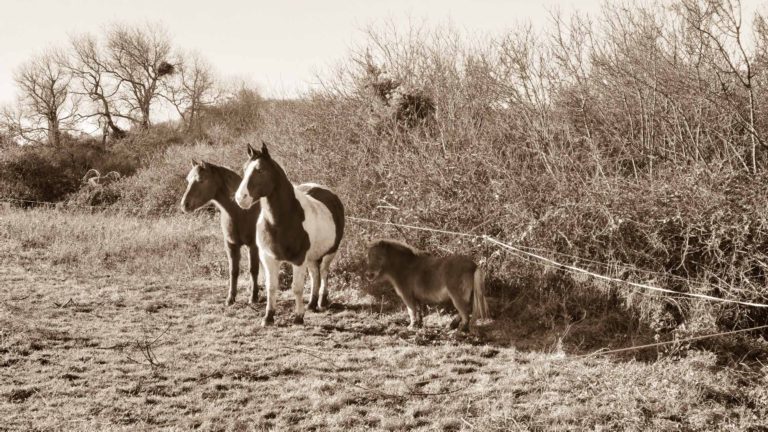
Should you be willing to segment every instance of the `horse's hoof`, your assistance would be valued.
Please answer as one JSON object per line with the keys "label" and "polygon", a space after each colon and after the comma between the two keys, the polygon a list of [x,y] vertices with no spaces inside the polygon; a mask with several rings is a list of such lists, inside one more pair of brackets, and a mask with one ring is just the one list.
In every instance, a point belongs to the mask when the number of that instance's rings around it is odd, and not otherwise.
{"label": "horse's hoof", "polygon": [[261,323],[262,327],[264,327],[269,326],[274,324],[274,311],[268,311],[266,315],[263,319]]}
{"label": "horse's hoof", "polygon": [[449,324],[449,329],[453,330],[458,328],[460,323],[460,318],[456,317],[458,318],[453,319]]}
{"label": "horse's hoof", "polygon": [[460,326],[460,331],[463,333],[468,333],[469,331],[469,323],[465,323]]}
{"label": "horse's hoof", "polygon": [[225,302],[225,306],[230,306],[235,303],[235,298],[231,297],[227,297],[226,301]]}
{"label": "horse's hoof", "polygon": [[313,299],[308,303],[307,308],[308,309],[314,312],[318,312],[319,308],[318,309],[317,299]]}
{"label": "horse's hoof", "polygon": [[249,304],[254,305],[252,304],[256,304],[260,302],[260,300],[258,296],[254,296],[256,297],[251,297],[249,300]]}
{"label": "horse's hoof", "polygon": [[328,296],[322,296],[319,303],[319,307],[320,309],[324,309],[328,308],[329,304],[329,300]]}
{"label": "horse's hoof", "polygon": [[304,319],[303,315],[294,315],[293,322],[294,324],[299,325],[303,325],[304,323]]}

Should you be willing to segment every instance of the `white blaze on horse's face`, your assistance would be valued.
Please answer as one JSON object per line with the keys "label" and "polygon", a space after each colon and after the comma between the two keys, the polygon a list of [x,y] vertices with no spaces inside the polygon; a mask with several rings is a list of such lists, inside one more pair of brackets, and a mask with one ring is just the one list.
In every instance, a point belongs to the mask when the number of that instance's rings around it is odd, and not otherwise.
{"label": "white blaze on horse's face", "polygon": [[196,203],[191,203],[192,199],[190,198],[192,189],[195,185],[201,181],[200,170],[200,166],[194,166],[188,174],[186,178],[188,185],[186,190],[183,196],[181,204],[182,210],[186,212],[193,211],[197,207]]}
{"label": "white blaze on horse's face", "polygon": [[253,160],[248,163],[245,169],[243,178],[235,194],[235,200],[240,207],[244,209],[249,209],[255,202],[248,189],[248,184],[253,172],[259,168],[260,160]]}
{"label": "white blaze on horse's face", "polygon": [[188,185],[190,185],[195,182],[200,181],[200,172],[199,174],[200,167],[198,166],[194,166],[190,171],[186,179],[188,183]]}

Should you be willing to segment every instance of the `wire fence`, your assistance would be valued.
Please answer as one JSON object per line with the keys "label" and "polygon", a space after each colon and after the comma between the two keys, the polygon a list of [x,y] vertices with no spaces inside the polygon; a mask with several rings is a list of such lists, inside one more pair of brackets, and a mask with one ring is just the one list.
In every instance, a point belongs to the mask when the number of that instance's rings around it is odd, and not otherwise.
{"label": "wire fence", "polygon": [[655,286],[645,283],[638,283],[604,275],[576,266],[563,263],[539,254],[527,251],[520,247],[499,240],[491,236],[465,233],[454,231],[387,222],[357,217],[346,217],[354,221],[373,224],[395,226],[401,228],[418,230],[455,236],[467,237],[485,241],[502,249],[525,257],[534,259],[546,265],[574,273],[586,275],[597,279],[651,291],[695,298],[718,302],[739,304],[745,306],[764,308],[768,307],[768,304],[728,299],[695,293],[681,292]]}

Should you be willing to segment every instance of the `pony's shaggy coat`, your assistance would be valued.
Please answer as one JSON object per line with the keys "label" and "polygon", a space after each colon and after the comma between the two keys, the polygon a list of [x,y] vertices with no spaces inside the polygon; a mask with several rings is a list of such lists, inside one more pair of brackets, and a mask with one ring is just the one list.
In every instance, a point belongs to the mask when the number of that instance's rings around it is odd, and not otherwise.
{"label": "pony's shaggy coat", "polygon": [[422,305],[451,301],[459,314],[451,324],[451,329],[459,326],[464,332],[469,329],[470,314],[474,318],[486,318],[489,314],[484,292],[484,278],[483,271],[471,258],[461,255],[452,255],[444,257],[434,257],[413,248],[403,243],[392,240],[376,240],[369,244],[367,277],[373,281],[389,281],[408,309],[411,328],[422,325],[423,314]]}

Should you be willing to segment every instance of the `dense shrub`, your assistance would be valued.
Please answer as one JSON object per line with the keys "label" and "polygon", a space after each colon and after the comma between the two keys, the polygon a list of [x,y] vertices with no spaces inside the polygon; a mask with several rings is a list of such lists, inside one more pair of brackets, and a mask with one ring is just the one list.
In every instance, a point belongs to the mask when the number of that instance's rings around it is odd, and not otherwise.
{"label": "dense shrub", "polygon": [[178,145],[188,141],[184,133],[175,124],[169,123],[152,126],[145,130],[138,129],[128,134],[126,138],[114,141],[114,144],[109,147],[109,153],[98,169],[103,172],[116,171],[124,175],[131,175],[138,169],[145,166],[158,155],[162,155],[166,148],[173,145]]}
{"label": "dense shrub", "polygon": [[3,150],[0,159],[0,197],[21,200],[44,201],[52,202],[59,201],[80,187],[82,177],[88,169],[99,163],[104,158],[105,152],[102,148],[91,143],[68,142],[58,147],[10,147]]}
{"label": "dense shrub", "polygon": [[212,106],[208,106],[201,109],[200,120],[201,128],[206,131],[221,128],[229,132],[238,135],[256,130],[261,124],[264,101],[257,91],[244,85],[240,85],[222,102]]}
{"label": "dense shrub", "polygon": [[18,146],[6,147],[0,154],[0,197],[35,201],[58,202],[77,192],[79,196],[74,199],[81,204],[100,205],[116,202],[117,196],[112,192],[106,191],[101,188],[92,188],[83,182],[83,177],[91,168],[103,173],[114,171],[125,177],[130,175],[160,154],[170,145],[179,144],[184,140],[184,136],[170,125],[160,125],[145,131],[138,131],[106,148],[91,139],[66,137],[60,146]]}

